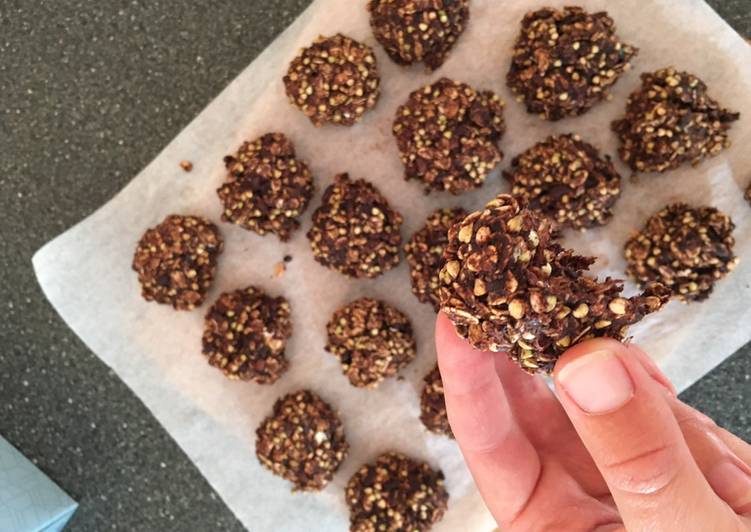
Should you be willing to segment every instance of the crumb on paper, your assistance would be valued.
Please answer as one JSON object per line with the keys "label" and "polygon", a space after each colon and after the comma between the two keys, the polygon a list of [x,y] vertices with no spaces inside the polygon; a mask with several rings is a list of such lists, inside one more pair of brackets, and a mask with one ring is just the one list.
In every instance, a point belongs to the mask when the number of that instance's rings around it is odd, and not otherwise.
{"label": "crumb on paper", "polygon": [[187,160],[182,160],[179,164],[182,169],[186,172],[191,172],[193,168],[193,163]]}

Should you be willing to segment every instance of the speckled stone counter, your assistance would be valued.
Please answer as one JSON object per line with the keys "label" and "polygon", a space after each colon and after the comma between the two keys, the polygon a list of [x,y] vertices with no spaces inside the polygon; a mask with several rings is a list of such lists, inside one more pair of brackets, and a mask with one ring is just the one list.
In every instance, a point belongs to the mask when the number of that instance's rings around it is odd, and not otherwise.
{"label": "speckled stone counter", "polygon": [[[125,0],[98,2],[79,0],[3,1],[0,7],[0,296],[0,432],[81,504],[70,525],[70,530],[244,530],[182,452],[127,387],[71,333],[42,296],[31,269],[30,257],[42,244],[79,221],[108,200],[145,166],[178,132],[308,4],[307,0],[196,2]],[[747,440],[751,439],[751,346],[745,348],[683,394],[683,398]],[[751,11],[747,0],[715,0],[711,3],[742,35],[751,35]]]}

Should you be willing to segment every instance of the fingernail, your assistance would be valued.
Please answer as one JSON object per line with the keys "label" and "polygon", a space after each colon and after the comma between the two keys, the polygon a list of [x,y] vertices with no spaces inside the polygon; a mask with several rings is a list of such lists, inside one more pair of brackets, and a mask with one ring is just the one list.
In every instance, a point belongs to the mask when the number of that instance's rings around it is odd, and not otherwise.
{"label": "fingernail", "polygon": [[618,409],[630,400],[634,393],[634,387],[630,376],[618,357],[610,351],[596,351],[582,356],[565,366],[558,375],[558,381],[568,396],[584,411],[591,414],[602,414]]}
{"label": "fingernail", "polygon": [[724,460],[710,469],[706,476],[708,481],[718,496],[724,500],[732,507],[737,510],[748,507],[751,503],[751,476],[738,465],[732,461],[728,460]]}

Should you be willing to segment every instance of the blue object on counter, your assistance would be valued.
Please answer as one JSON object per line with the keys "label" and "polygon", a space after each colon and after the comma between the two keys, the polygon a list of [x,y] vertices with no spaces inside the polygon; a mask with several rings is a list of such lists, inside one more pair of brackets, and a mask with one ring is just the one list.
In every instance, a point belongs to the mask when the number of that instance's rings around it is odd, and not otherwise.
{"label": "blue object on counter", "polygon": [[77,508],[77,503],[73,500],[10,444],[0,436],[0,532],[56,532],[61,531]]}

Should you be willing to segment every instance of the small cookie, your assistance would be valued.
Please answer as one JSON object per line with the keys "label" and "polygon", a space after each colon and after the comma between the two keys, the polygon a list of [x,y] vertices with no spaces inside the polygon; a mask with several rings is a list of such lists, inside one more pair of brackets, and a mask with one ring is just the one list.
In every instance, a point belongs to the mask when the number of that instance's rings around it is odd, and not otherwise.
{"label": "small cookie", "polygon": [[374,185],[362,179],[350,180],[349,175],[345,173],[336,176],[333,183],[324,191],[321,205],[313,212],[312,225],[307,234],[316,262],[354,278],[373,278],[398,265],[401,240],[400,230],[403,220],[402,216],[391,208],[388,202]]}
{"label": "small cookie", "polygon": [[641,231],[630,238],[625,247],[625,255],[627,262],[627,273],[642,284],[658,282],[668,287],[674,296],[685,302],[702,301],[710,295],[716,282],[726,276],[738,264],[739,259],[733,255],[734,239],[732,232],[735,227],[730,217],[713,207],[692,207],[678,202],[666,207],[651,217]]}
{"label": "small cookie", "polygon": [[290,305],[284,297],[269,297],[260,288],[251,287],[221,294],[206,315],[203,337],[203,352],[208,358],[209,364],[221,370],[229,379],[238,379],[264,384],[274,383],[288,369],[288,362],[285,356],[285,345],[292,332],[292,324],[290,318]]}
{"label": "small cookie", "polygon": [[405,180],[415,179],[424,182],[426,193],[432,190],[447,191],[453,194],[458,194],[481,186],[489,172],[501,161],[503,154],[497,145],[505,130],[503,115],[504,104],[497,95],[489,91],[477,91],[468,85],[445,77],[410,94],[406,103],[398,108],[392,130],[397,142],[401,160],[405,167]]}
{"label": "small cookie", "polygon": [[440,269],[443,264],[443,253],[448,240],[447,233],[450,227],[462,219],[468,213],[460,208],[452,209],[438,209],[428,217],[424,226],[414,234],[404,247],[406,257],[410,270],[412,292],[420,302],[432,304],[437,313],[440,306],[438,291],[440,285],[439,276]]}
{"label": "small cookie", "polygon": [[685,163],[696,165],[705,158],[715,156],[730,145],[728,131],[733,121],[739,120],[740,114],[723,108],[707,94],[707,85],[692,74],[670,67],[641,75],[642,86],[629,96],[624,117],[612,123],[612,128],[620,139],[619,156],[633,171],[648,172],[662,172],[676,168]]}
{"label": "small cookie", "polygon": [[420,404],[420,419],[425,427],[430,431],[439,434],[447,436],[453,439],[453,434],[448,420],[442,380],[437,364],[424,378],[424,386],[421,393]]}
{"label": "small cookie", "polygon": [[301,50],[299,55],[293,59],[283,80],[289,101],[303,112],[316,127],[326,123],[350,126],[359,121],[364,113],[375,106],[380,93],[380,79],[373,50],[368,46],[341,34],[328,37],[320,37],[308,47]]}
{"label": "small cookie", "polygon": [[449,495],[444,485],[444,474],[439,470],[433,470],[427,463],[415,461],[398,452],[390,452],[379,455],[374,463],[363,465],[350,479],[346,488],[346,501],[350,511],[350,532],[370,532],[374,531],[393,532],[409,531],[414,532],[423,532],[431,529],[434,524],[441,520],[447,508]]}
{"label": "small cookie", "polygon": [[216,225],[201,217],[195,216],[169,215],[156,227],[147,230],[137,245],[132,264],[133,270],[137,272],[144,300],[171,305],[177,310],[191,310],[203,303],[215,275],[217,260],[223,249],[223,240]]}
{"label": "small cookie", "polygon": [[276,234],[281,241],[287,241],[300,224],[298,218],[305,210],[314,192],[313,179],[306,163],[297,160],[292,142],[282,133],[269,133],[251,142],[245,142],[234,156],[228,156],[223,159],[229,173],[227,181],[216,191],[224,207],[222,219],[262,235],[271,232]]}
{"label": "small cookie", "polygon": [[467,339],[476,349],[505,352],[527,372],[551,372],[557,360],[566,349],[580,341],[595,337],[626,338],[628,326],[660,308],[669,299],[669,290],[658,283],[647,284],[643,294],[627,298],[622,297],[623,282],[609,277],[600,282],[584,273],[596,259],[577,255],[557,243],[551,220],[527,208],[511,195],[501,194],[479,211],[472,213],[448,231],[449,242],[444,255],[446,262],[441,271],[441,308],[453,323],[458,335]]}
{"label": "small cookie", "polygon": [[325,349],[339,358],[342,366],[342,370],[353,386],[374,388],[378,386],[383,379],[393,376],[416,357],[416,345],[410,320],[401,312],[389,304],[370,298],[360,298],[336,311],[327,325],[328,340]]}
{"label": "small cookie", "polygon": [[567,134],[550,136],[545,140],[536,144],[512,160],[510,169],[503,172],[504,177],[511,183],[511,191],[513,195],[526,201],[529,207],[540,211],[561,226],[583,230],[595,226],[606,224],[612,217],[612,207],[620,195],[620,178],[609,156],[602,157],[595,147],[581,139],[578,135]]}
{"label": "small cookie", "polygon": [[256,456],[262,464],[275,474],[293,483],[293,491],[319,491],[326,487],[341,464],[347,456],[349,447],[345,437],[341,421],[336,411],[316,394],[308,390],[301,390],[277,399],[274,405],[272,414],[263,421],[256,431]]}
{"label": "small cookie", "polygon": [[455,43],[466,27],[469,17],[469,0],[370,0],[368,7],[370,14],[370,23],[376,38],[394,62],[401,65],[410,65],[417,62],[423,62],[429,70],[434,70],[442,65]]}
{"label": "small cookie", "polygon": [[630,66],[629,62],[638,52],[637,48],[623,43],[616,37],[614,20],[605,12],[590,13],[579,7],[566,7],[561,10],[545,8],[527,13],[521,22],[521,30],[514,46],[511,66],[507,76],[507,83],[520,102],[524,102],[528,111],[548,120],[554,120],[581,115],[608,95],[607,91]]}

